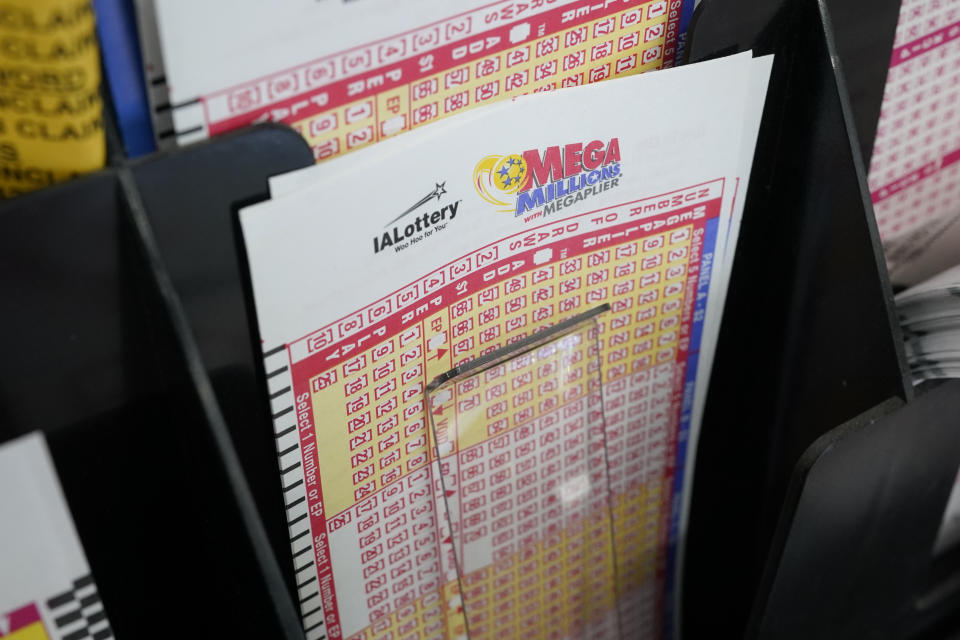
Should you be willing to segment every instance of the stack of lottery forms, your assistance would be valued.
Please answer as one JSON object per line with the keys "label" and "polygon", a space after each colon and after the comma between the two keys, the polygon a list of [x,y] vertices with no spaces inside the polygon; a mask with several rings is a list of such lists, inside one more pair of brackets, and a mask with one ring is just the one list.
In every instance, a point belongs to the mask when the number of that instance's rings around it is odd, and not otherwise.
{"label": "stack of lottery forms", "polygon": [[[677,595],[695,444],[772,60],[743,54],[690,66],[505,101],[271,181],[272,199],[240,211],[265,365],[304,624],[309,639],[675,637]],[[498,361],[475,379],[437,389],[437,378],[583,317],[596,326],[576,325],[543,349]],[[577,452],[588,455],[590,492],[578,476],[584,466]],[[530,356],[570,365],[567,377]]]}
{"label": "stack of lottery forms", "polygon": [[894,283],[912,286],[953,265],[960,252],[960,110],[956,107],[960,96],[960,2],[938,0],[902,0],[900,12],[869,173],[869,186],[890,275]]}
{"label": "stack of lottery forms", "polygon": [[[960,378],[960,264],[896,295],[896,302],[905,341],[907,358],[914,384],[918,385],[926,381],[949,378]],[[944,519],[934,547],[934,553],[942,553],[960,544],[960,474],[958,478],[945,511]]]}
{"label": "stack of lottery forms", "polygon": [[896,302],[905,340],[907,356],[914,384],[933,379],[960,377],[960,264],[897,295]]}
{"label": "stack of lottery forms", "polygon": [[341,1],[289,0],[279,3],[256,0],[212,0],[190,3],[177,0],[139,0],[137,4],[154,114],[173,127],[161,135],[161,145],[174,139],[181,145],[258,122],[284,122],[301,132],[319,162],[471,109],[522,94],[559,89],[673,66],[678,59],[694,0],[385,0]]}
{"label": "stack of lottery forms", "polygon": [[36,432],[0,445],[0,539],[0,636],[6,640],[76,640],[82,638],[109,640],[114,636],[63,494],[53,462],[42,433]]}

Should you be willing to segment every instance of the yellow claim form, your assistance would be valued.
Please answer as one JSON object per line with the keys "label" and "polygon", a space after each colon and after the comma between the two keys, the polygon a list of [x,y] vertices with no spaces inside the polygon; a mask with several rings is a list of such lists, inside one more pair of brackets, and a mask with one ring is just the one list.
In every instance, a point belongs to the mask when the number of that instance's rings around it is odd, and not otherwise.
{"label": "yellow claim form", "polygon": [[0,7],[0,196],[9,197],[34,190],[102,167],[105,160],[105,142],[102,104],[99,88],[101,78],[93,8],[88,0],[9,0]]}

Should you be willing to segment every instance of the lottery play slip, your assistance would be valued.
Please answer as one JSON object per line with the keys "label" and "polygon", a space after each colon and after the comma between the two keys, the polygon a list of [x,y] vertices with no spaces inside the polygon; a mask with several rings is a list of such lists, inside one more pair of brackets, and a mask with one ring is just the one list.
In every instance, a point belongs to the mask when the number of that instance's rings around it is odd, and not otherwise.
{"label": "lottery play slip", "polygon": [[691,463],[772,59],[743,54],[695,65],[517,98],[485,107],[271,181],[272,199],[240,211],[272,408],[303,622],[309,639],[560,638],[674,637]]}
{"label": "lottery play slip", "polygon": [[[385,138],[485,104],[531,92],[578,85],[673,66],[693,7],[693,0],[364,0],[360,2],[302,0],[268,3],[257,0],[206,0],[201,3],[173,0],[154,0],[164,72],[154,78],[169,88],[169,99],[158,105],[153,91],[154,111],[173,119],[173,135],[183,144],[254,123],[270,121],[291,124],[310,143],[317,161],[337,156]],[[154,69],[159,61],[158,48],[147,38],[143,48],[153,53]],[[138,4],[141,14],[150,13],[149,3]]]}
{"label": "lottery play slip", "polygon": [[34,433],[0,445],[0,542],[0,636],[6,640],[107,640],[114,637],[66,503],[43,434]]}
{"label": "lottery play slip", "polygon": [[869,175],[871,195],[891,277],[895,284],[915,285],[957,262],[960,239],[960,107],[960,3],[953,0],[903,0],[883,100]]}

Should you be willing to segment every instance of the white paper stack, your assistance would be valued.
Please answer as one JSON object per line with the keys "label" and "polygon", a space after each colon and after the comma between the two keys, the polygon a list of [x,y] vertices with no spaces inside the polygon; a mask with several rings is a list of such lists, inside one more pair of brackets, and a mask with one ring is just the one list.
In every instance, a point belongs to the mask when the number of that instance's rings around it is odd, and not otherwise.
{"label": "white paper stack", "polygon": [[[386,138],[489,103],[527,93],[552,90],[674,66],[682,18],[693,0],[496,0],[364,0],[360,2],[301,0],[268,3],[257,0],[208,0],[191,3],[174,0],[138,0],[144,56],[154,71],[163,65],[162,78],[152,77],[150,96],[155,111],[163,117],[172,116],[172,136],[180,145],[258,122],[284,122],[297,129],[313,148],[317,161],[337,156]],[[162,100],[162,90],[169,89],[169,100]]]}
{"label": "white paper stack", "polygon": [[[264,355],[307,638],[451,637],[494,638],[657,637],[674,634],[678,584],[698,429],[772,60],[745,54],[666,71],[516,98],[407,133],[349,155],[271,181],[273,200],[245,208],[240,214]],[[601,394],[571,369],[560,392],[550,371],[491,368],[479,383],[455,384],[449,411],[437,406],[448,442],[430,442],[425,391],[430,382],[446,371],[605,304],[610,310],[598,312]],[[602,450],[585,447],[608,467],[610,520],[553,519],[583,449],[580,411],[593,420],[602,411]],[[584,528],[612,545],[617,564],[617,609],[583,605],[606,575],[569,541],[584,539]],[[457,575],[459,544],[468,544],[489,562]],[[462,432],[456,416],[466,412],[484,423]],[[566,615],[570,610],[595,612],[585,628]]]}
{"label": "white paper stack", "polygon": [[906,344],[907,357],[915,385],[931,379],[960,377],[960,264],[897,295],[896,301]]}
{"label": "white paper stack", "polygon": [[134,6],[140,45],[140,51],[145,82],[145,90],[149,107],[155,143],[160,150],[175,148],[177,144],[174,128],[171,103],[163,59],[163,51],[160,41],[159,29],[157,24],[154,0],[135,0]]}
{"label": "white paper stack", "polygon": [[902,0],[869,173],[869,186],[891,278],[895,284],[912,286],[953,265],[960,254],[960,205],[957,196],[960,185],[960,111],[955,107],[960,95],[960,4],[954,0]]}
{"label": "white paper stack", "polygon": [[72,640],[82,638],[109,640],[114,636],[67,505],[43,435],[37,432],[0,445],[0,593],[0,637],[28,640]]}
{"label": "white paper stack", "polygon": [[[905,342],[907,359],[914,385],[930,380],[960,377],[960,264],[897,295],[896,300]],[[942,525],[934,546],[934,553],[943,553],[960,543],[960,474],[957,479],[946,509]]]}

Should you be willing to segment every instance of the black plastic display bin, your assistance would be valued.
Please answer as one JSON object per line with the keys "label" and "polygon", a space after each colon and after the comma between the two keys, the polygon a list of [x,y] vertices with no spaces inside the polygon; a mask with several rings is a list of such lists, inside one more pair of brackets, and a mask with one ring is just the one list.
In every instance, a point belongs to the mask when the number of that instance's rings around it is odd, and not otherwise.
{"label": "black plastic display bin", "polygon": [[[3,203],[0,210],[0,312],[3,322],[0,373],[0,441],[37,429],[45,432],[72,513],[115,633],[121,638],[204,637],[302,638],[298,614],[292,599],[292,574],[269,428],[230,436],[184,311],[159,252],[144,210],[175,208],[194,222],[179,229],[180,240],[202,241],[203,222],[218,213],[227,220],[235,203],[265,194],[267,176],[308,165],[313,159],[303,140],[288,128],[265,127],[106,171]],[[227,317],[223,339],[252,354],[250,343],[228,333],[235,319]],[[193,276],[206,282],[219,272],[210,263],[194,266]],[[212,321],[231,309],[209,308]],[[256,444],[269,461],[248,455]],[[259,388],[250,382],[250,397],[259,398]],[[273,551],[287,551],[281,563]]]}
{"label": "black plastic display bin", "polygon": [[[826,8],[816,0],[703,0],[693,23],[688,50],[692,61],[748,49],[776,55],[696,460],[689,538],[671,542],[686,546],[680,626],[685,637],[913,637],[945,629],[958,598],[927,598],[960,572],[949,560],[930,561],[929,548],[960,454],[952,429],[960,412],[958,384],[943,384],[913,399],[847,94]],[[257,336],[236,213],[241,206],[267,197],[266,177],[312,164],[310,148],[289,128],[263,126],[130,163],[114,152],[111,169],[0,204],[0,442],[38,428],[46,433],[68,501],[115,632],[120,638],[209,637],[302,638],[283,502]],[[874,127],[882,89],[876,68],[873,82],[858,82],[859,127]],[[896,15],[887,8],[878,21],[877,49],[889,47]]]}
{"label": "black plastic display bin", "polygon": [[[931,558],[934,539],[960,460],[960,451],[945,440],[952,432],[944,426],[960,414],[960,391],[953,384],[915,399],[866,180],[866,170],[854,122],[873,136],[882,96],[883,67],[867,69],[875,85],[858,80],[858,112],[852,110],[840,61],[852,48],[838,49],[827,4],[843,5],[849,35],[853,21],[848,0],[783,0],[763,4],[746,0],[703,0],[693,19],[689,50],[691,62],[746,50],[776,56],[760,131],[695,464],[690,524],[685,556],[682,628],[686,637],[911,638],[958,609],[957,593],[922,612],[915,605],[934,584],[926,579],[941,570],[940,579],[960,576],[960,566]],[[898,13],[884,2],[859,8],[872,13],[874,55],[887,60]]]}

